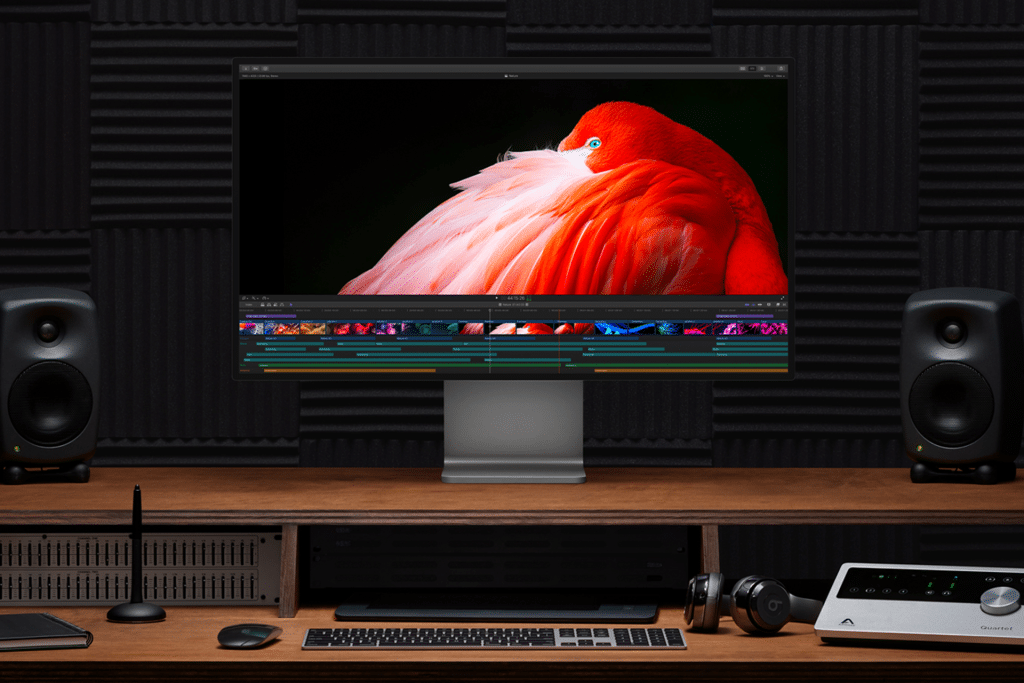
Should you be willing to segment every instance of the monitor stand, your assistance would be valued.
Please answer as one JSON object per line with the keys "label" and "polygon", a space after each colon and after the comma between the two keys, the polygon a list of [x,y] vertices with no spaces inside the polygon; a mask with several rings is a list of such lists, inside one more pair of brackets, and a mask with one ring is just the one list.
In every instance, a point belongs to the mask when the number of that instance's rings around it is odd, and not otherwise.
{"label": "monitor stand", "polygon": [[448,483],[583,483],[586,479],[583,466],[583,380],[452,380],[444,382],[444,465],[442,481]]}

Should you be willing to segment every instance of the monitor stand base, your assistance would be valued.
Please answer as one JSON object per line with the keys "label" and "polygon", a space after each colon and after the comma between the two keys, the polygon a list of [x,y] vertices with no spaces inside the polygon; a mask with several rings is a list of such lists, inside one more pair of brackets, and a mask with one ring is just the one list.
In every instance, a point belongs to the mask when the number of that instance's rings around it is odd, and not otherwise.
{"label": "monitor stand base", "polygon": [[462,462],[450,463],[446,460],[445,468],[442,472],[442,483],[560,483],[577,484],[586,482],[586,476],[581,463],[520,462],[510,463],[504,467],[500,464]]}
{"label": "monitor stand base", "polygon": [[586,479],[583,464],[583,380],[463,380],[445,381],[444,433],[445,437],[443,483],[583,483]]}

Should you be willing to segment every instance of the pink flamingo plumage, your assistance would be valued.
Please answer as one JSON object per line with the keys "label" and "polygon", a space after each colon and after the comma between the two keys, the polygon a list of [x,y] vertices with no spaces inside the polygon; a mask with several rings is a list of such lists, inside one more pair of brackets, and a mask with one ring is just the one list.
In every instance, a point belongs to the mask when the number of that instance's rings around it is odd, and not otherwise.
{"label": "pink flamingo plumage", "polygon": [[348,294],[786,294],[787,284],[775,235],[760,197],[745,170],[714,142],[646,106],[625,102],[607,102],[588,111],[555,150],[508,153],[505,159],[452,186],[461,191],[422,218],[399,239],[373,268],[350,281],[339,292]]}

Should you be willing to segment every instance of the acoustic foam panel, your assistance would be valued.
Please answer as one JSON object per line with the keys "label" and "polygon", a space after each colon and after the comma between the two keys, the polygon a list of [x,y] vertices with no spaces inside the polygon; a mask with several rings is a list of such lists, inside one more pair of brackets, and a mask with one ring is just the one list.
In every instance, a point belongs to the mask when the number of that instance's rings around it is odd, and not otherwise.
{"label": "acoustic foam panel", "polygon": [[28,231],[36,235],[53,231],[81,231],[89,227],[89,24],[63,22],[57,23],[0,23],[0,191],[0,231]]}
{"label": "acoustic foam panel", "polygon": [[773,24],[814,25],[820,24],[837,25],[845,24],[858,25],[891,25],[914,24],[918,22],[918,0],[713,0],[712,19],[715,25],[738,24],[742,25]]}
{"label": "acoustic foam panel", "polygon": [[93,0],[92,21],[99,22],[172,24],[183,23],[255,23],[282,24],[295,22],[297,0]]}
{"label": "acoustic foam panel", "polygon": [[400,436],[380,437],[324,437],[317,438],[302,438],[299,443],[299,465],[305,467],[427,467],[440,468],[443,463],[443,442],[439,439],[432,440],[405,438]]}
{"label": "acoustic foam panel", "polygon": [[294,56],[296,52],[296,28],[271,25],[218,25],[94,24],[91,32],[92,136],[92,219],[94,227],[231,227],[231,59],[237,56]]}
{"label": "acoustic foam panel", "polygon": [[[900,320],[905,299],[919,288],[917,236],[890,234],[799,234],[796,243],[796,314],[793,324],[796,337],[796,378],[791,382],[714,382],[714,438],[785,439],[848,438],[896,438],[900,435],[898,378]],[[756,462],[736,462],[732,464],[748,466]]]}
{"label": "acoustic foam panel", "polygon": [[402,0],[339,2],[328,0],[302,0],[298,10],[299,55],[306,57],[360,57],[364,58],[427,57],[476,58],[505,56],[505,0],[448,1]]}
{"label": "acoustic foam panel", "polygon": [[676,0],[636,0],[629,2],[595,2],[591,0],[564,0],[560,2],[551,2],[547,0],[507,0],[508,23],[512,25],[553,26],[682,26],[709,25],[711,17],[711,0],[680,2]]}
{"label": "acoustic foam panel", "polygon": [[834,437],[828,436],[811,437],[717,438],[714,442],[714,466],[719,467],[888,467],[909,469],[911,462],[906,455],[902,438],[886,436],[862,436],[839,435]]}
{"label": "acoustic foam panel", "polygon": [[711,439],[711,382],[610,382],[592,381],[585,383],[585,404],[586,414],[584,429],[586,436],[597,439]]}
{"label": "acoustic foam panel", "polygon": [[90,19],[91,6],[89,0],[73,2],[66,0],[14,0],[0,5],[0,22],[53,22],[86,21]]}
{"label": "acoustic foam panel", "polygon": [[1022,97],[1021,66],[1024,62],[1024,26],[927,26],[920,29],[920,226],[929,230],[1019,229],[1024,222],[1024,194],[1020,193],[1024,174],[1024,101]]}
{"label": "acoustic foam panel", "polygon": [[969,24],[980,25],[1019,24],[1024,22],[1024,1],[1020,0],[920,0],[920,21],[924,24],[953,24],[962,25]]}
{"label": "acoustic foam panel", "polygon": [[492,58],[505,56],[505,26],[471,24],[467,25],[403,23],[379,23],[330,23],[302,24],[298,26],[299,40],[299,57],[344,57],[375,58],[419,57],[454,58]]}
{"label": "acoustic foam panel", "polygon": [[1024,275],[1021,271],[1021,266],[1024,262],[1024,232],[1017,230],[948,230],[922,231],[919,235],[921,247],[921,289],[957,286],[983,287],[1010,292],[1020,300],[1024,300]]}
{"label": "acoustic foam panel", "polygon": [[[415,466],[440,465],[443,452],[443,385],[439,382],[382,382],[369,387],[347,383],[305,382],[301,385],[300,460],[304,466],[343,464],[350,466]],[[631,464],[710,465],[710,383],[587,382],[585,386],[585,448],[588,464],[623,465]]]}
{"label": "acoustic foam panel", "polygon": [[57,286],[89,292],[91,286],[91,255],[90,234],[87,230],[31,231],[12,230],[0,232],[0,287]]}
{"label": "acoustic foam panel", "polygon": [[451,25],[491,25],[504,26],[506,0],[298,0],[298,23],[382,23]]}
{"label": "acoustic foam panel", "polygon": [[302,382],[301,387],[301,421],[300,434],[307,438],[322,436],[342,435],[363,437],[392,435],[398,437],[405,435],[409,438],[439,438],[442,432],[443,416],[443,395],[440,382]]}
{"label": "acoustic foam panel", "polygon": [[92,233],[95,282],[92,293],[98,307],[102,334],[100,437],[141,439],[294,438],[298,433],[298,384],[293,382],[241,383],[231,379],[231,317],[230,230],[217,228],[144,229],[95,228]]}
{"label": "acoustic foam panel", "polygon": [[714,57],[793,56],[796,60],[797,198],[795,212],[796,230],[816,232],[913,232],[917,226],[917,26],[823,26],[714,26],[713,33]]}

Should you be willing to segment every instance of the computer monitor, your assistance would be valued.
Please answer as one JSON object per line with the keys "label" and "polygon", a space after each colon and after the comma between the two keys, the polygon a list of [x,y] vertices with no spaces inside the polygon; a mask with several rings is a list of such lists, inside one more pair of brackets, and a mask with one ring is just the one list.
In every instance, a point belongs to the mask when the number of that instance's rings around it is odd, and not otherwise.
{"label": "computer monitor", "polygon": [[583,380],[784,380],[793,378],[793,61],[789,59],[531,60],[366,60],[243,58],[233,62],[234,313],[238,328],[232,375],[239,380],[444,380],[444,482],[582,482],[583,472]]}

